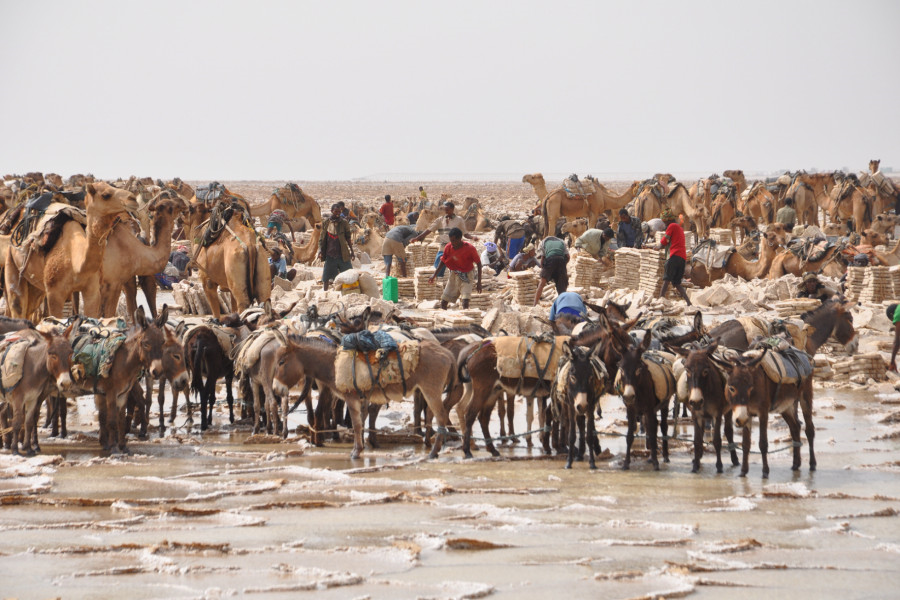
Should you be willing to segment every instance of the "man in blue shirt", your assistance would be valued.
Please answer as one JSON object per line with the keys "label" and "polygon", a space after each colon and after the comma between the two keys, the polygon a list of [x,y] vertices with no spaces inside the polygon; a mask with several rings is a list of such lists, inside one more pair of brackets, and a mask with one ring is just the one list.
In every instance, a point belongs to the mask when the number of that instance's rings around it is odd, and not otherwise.
{"label": "man in blue shirt", "polygon": [[586,319],[587,312],[586,307],[579,293],[566,291],[556,297],[550,309],[549,318],[550,322],[555,322],[559,316],[566,315],[576,322]]}

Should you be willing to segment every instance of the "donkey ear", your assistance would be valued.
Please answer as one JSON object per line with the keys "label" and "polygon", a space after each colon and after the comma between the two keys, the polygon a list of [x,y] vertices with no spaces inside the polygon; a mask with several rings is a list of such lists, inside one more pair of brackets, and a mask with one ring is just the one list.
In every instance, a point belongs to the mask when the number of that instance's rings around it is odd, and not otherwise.
{"label": "donkey ear", "polygon": [[718,347],[718,340],[713,340],[705,349],[707,354],[711,357]]}
{"label": "donkey ear", "polygon": [[565,340],[562,345],[562,354],[565,359],[570,362],[573,360],[573,352],[568,340]]}
{"label": "donkey ear", "polygon": [[167,304],[164,304],[162,309],[159,314],[155,322],[156,326],[159,328],[164,328],[168,320],[169,309]]}
{"label": "donkey ear", "polygon": [[749,368],[755,367],[757,365],[762,361],[769,349],[767,346],[763,346],[763,351],[758,356],[754,357],[747,361],[741,361],[745,366]]}
{"label": "donkey ear", "polygon": [[670,351],[681,356],[687,357],[691,351],[680,346],[672,345],[665,342],[665,347]]}
{"label": "donkey ear", "polygon": [[640,345],[641,349],[645,351],[649,348],[652,338],[651,331],[647,330],[642,340]]}
{"label": "donkey ear", "polygon": [[134,314],[134,322],[138,325],[143,329],[148,329],[149,324],[144,311],[143,306],[139,306]]}
{"label": "donkey ear", "polygon": [[693,324],[695,331],[702,331],[703,325],[703,317],[702,312],[698,310],[694,315]]}

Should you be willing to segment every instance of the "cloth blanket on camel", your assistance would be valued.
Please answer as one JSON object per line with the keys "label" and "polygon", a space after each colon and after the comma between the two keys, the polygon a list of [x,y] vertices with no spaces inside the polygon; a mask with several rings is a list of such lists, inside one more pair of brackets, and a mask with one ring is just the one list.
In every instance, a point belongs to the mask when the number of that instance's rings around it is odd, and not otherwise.
{"label": "cloth blanket on camel", "polygon": [[420,355],[420,342],[411,340],[399,332],[379,330],[374,332],[366,331],[344,335],[335,362],[335,379],[336,389],[343,394],[355,393],[361,396],[371,391],[377,386],[377,390],[369,396],[369,401],[379,405],[389,401],[383,389],[389,385],[399,384],[403,386],[403,394],[407,394],[406,381],[418,366]]}

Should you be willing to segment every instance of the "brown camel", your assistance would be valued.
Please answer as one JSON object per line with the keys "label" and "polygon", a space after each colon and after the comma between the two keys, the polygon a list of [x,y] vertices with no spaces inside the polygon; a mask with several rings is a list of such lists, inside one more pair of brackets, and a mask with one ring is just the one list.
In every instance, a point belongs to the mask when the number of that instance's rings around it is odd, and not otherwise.
{"label": "brown camel", "polygon": [[546,226],[544,230],[547,235],[553,235],[556,229],[557,221],[562,216],[569,220],[585,216],[590,224],[594,224],[601,213],[610,210],[617,210],[635,198],[636,182],[622,195],[611,195],[609,189],[599,184],[593,178],[589,178],[594,185],[594,192],[581,196],[569,196],[565,189],[561,187],[555,190],[544,199],[541,205],[542,215]]}
{"label": "brown camel", "polygon": [[295,184],[289,183],[275,190],[266,202],[250,206],[250,217],[266,217],[275,210],[283,210],[293,222],[304,216],[312,225],[322,222],[321,209],[316,201]]}
{"label": "brown camel", "polygon": [[797,214],[797,223],[802,224],[819,226],[818,209],[822,208],[827,212],[830,205],[829,193],[834,183],[834,177],[829,173],[812,174],[800,173],[794,179],[784,196],[786,198],[791,197],[794,201],[794,208]]}
{"label": "brown camel", "polygon": [[171,181],[165,183],[165,187],[172,190],[187,204],[195,195],[194,189],[189,185],[178,177],[176,177]]}
{"label": "brown camel", "polygon": [[880,173],[880,160],[874,159],[869,161],[869,173],[863,178],[863,183],[870,196],[875,196],[875,213],[879,214],[893,208],[900,215],[900,193],[897,186],[888,178],[883,177]]}
{"label": "brown camel", "polygon": [[658,217],[666,200],[665,192],[660,184],[656,180],[650,179],[639,184],[634,205],[634,209],[635,217],[640,221],[644,222],[654,218]]}
{"label": "brown camel", "polygon": [[748,215],[756,219],[757,221],[767,225],[774,222],[775,212],[775,198],[768,190],[765,184],[760,181],[756,181],[750,189],[741,194],[741,199],[739,205],[739,209],[744,215]]}
{"label": "brown camel", "polygon": [[846,177],[832,188],[829,194],[830,201],[828,214],[830,219],[835,222],[844,221],[853,218],[853,231],[860,232],[865,230],[872,224],[873,214],[874,196],[870,196],[863,188],[856,184],[856,177]]}
{"label": "brown camel", "polygon": [[667,199],[668,205],[675,215],[684,214],[694,226],[698,239],[707,239],[709,228],[708,226],[709,210],[702,203],[694,204],[687,188],[682,183],[675,183],[668,195]]}
{"label": "brown camel", "polygon": [[773,261],[768,274],[768,278],[774,280],[786,274],[791,274],[802,277],[803,273],[810,272],[818,273],[827,265],[834,262],[839,251],[838,246],[833,246],[827,250],[819,260],[815,261],[809,261],[803,260],[787,249],[784,250],[777,255]]}
{"label": "brown camel", "polygon": [[52,231],[45,249],[34,248],[27,256],[19,257],[19,253],[10,251],[7,256],[4,278],[7,297],[11,315],[18,318],[34,317],[42,299],[46,295],[50,316],[63,317],[63,305],[76,292],[80,292],[83,300],[83,315],[96,318],[100,316],[100,299],[101,267],[109,234],[124,212],[124,205],[134,202],[133,194],[102,182],[87,184],[85,196],[86,227],[71,219]]}
{"label": "brown camel", "polygon": [[568,221],[561,226],[561,232],[564,236],[568,236],[570,246],[574,245],[575,240],[589,229],[589,225],[586,219],[580,218],[572,221]]}
{"label": "brown camel", "polygon": [[786,241],[774,231],[767,231],[762,237],[764,241],[760,245],[760,258],[756,261],[749,261],[739,252],[735,251],[727,259],[725,265],[721,268],[712,267],[707,270],[706,266],[701,261],[697,261],[692,264],[691,277],[691,282],[700,287],[707,287],[714,281],[722,279],[727,273],[749,281],[758,278],[763,278],[768,274],[777,255],[777,250]]}
{"label": "brown camel", "polygon": [[238,312],[248,308],[254,300],[261,304],[269,299],[271,291],[270,271],[267,259],[268,253],[263,245],[258,242],[257,236],[239,202],[234,202],[224,209],[220,218],[224,223],[224,229],[215,240],[207,246],[202,246],[197,250],[197,243],[200,239],[201,227],[210,211],[201,205],[191,204],[188,216],[194,253],[194,263],[198,267],[205,294],[216,319],[222,316],[217,291],[219,287],[232,294],[232,309]]}
{"label": "brown camel", "polygon": [[735,196],[740,197],[743,191],[747,189],[747,184],[745,176],[742,170],[727,170],[723,172],[723,176],[732,180],[736,189]]}
{"label": "brown camel", "polygon": [[355,235],[353,245],[356,250],[365,252],[373,259],[382,256],[382,248],[384,241],[384,237],[375,229],[368,228],[363,230],[359,230]]}
{"label": "brown camel", "polygon": [[[138,238],[127,222],[121,221],[108,237],[107,251],[104,255],[102,266],[103,280],[101,284],[101,315],[106,318],[115,316],[119,298],[124,285],[138,276],[151,276],[164,270],[170,254],[175,218],[185,210],[185,205],[175,193],[167,190],[149,204],[148,211],[151,216],[152,237],[150,246]],[[137,308],[136,299],[133,295],[126,293],[127,315],[133,315]]]}
{"label": "brown camel", "polygon": [[313,226],[310,240],[305,244],[292,243],[292,247],[294,256],[294,261],[298,263],[311,264],[317,257],[318,253],[318,249],[322,226],[320,222]]}

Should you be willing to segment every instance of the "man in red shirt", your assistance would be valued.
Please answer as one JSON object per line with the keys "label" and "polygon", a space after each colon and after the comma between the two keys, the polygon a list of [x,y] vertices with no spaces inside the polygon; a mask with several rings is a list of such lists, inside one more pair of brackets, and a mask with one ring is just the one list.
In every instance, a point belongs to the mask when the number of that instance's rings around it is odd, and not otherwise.
{"label": "man in red shirt", "polygon": [[389,194],[384,196],[385,203],[380,207],[379,212],[383,217],[385,222],[388,226],[393,226],[395,221],[394,216],[394,208],[392,202],[391,196]]}
{"label": "man in red shirt", "polygon": [[441,298],[441,308],[446,310],[448,303],[460,298],[464,310],[468,308],[473,286],[472,280],[477,277],[477,283],[475,288],[479,294],[482,290],[481,273],[482,265],[479,254],[473,245],[462,240],[463,234],[462,230],[458,228],[453,228],[447,233],[450,241],[446,246],[440,259],[441,263],[436,272],[427,282],[433,283],[436,277],[442,276],[446,268],[450,269],[451,273]]}
{"label": "man in red shirt", "polygon": [[670,282],[690,307],[691,303],[681,283],[683,278],[687,259],[685,238],[683,229],[678,224],[674,215],[670,209],[665,208],[659,216],[667,225],[666,231],[659,244],[655,245],[657,249],[668,246],[668,259],[665,264],[663,283],[660,293],[660,297],[665,297]]}

